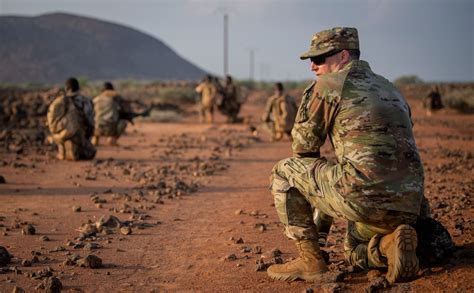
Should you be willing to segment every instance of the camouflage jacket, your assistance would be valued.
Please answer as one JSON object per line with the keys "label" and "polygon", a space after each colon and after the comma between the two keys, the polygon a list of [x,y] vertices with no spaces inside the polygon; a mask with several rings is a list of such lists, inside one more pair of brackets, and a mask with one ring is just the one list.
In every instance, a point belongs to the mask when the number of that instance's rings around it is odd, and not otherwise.
{"label": "camouflage jacket", "polygon": [[201,104],[205,107],[211,107],[215,104],[217,95],[217,89],[215,85],[213,83],[209,82],[202,82],[197,86],[195,90],[196,92],[201,94]]}
{"label": "camouflage jacket", "polygon": [[304,92],[292,133],[293,141],[292,148],[295,156],[319,156],[319,151],[328,135],[335,151],[338,163],[332,168],[331,182],[338,192],[350,201],[364,206],[418,214],[424,189],[423,182],[424,178],[423,169],[413,135],[410,108],[402,95],[388,80],[372,72],[367,61],[352,61],[339,71],[321,76],[316,83],[311,84]]}
{"label": "camouflage jacket", "polygon": [[273,120],[275,124],[275,129],[279,131],[291,131],[294,123],[297,108],[295,99],[293,97],[283,94],[279,95],[275,94],[268,99],[265,109],[264,115],[262,116],[262,120],[265,121]]}
{"label": "camouflage jacket", "polygon": [[119,122],[120,101],[123,99],[115,91],[111,90],[106,90],[93,99],[94,108],[95,116],[95,126],[99,127],[103,125],[108,125],[112,124],[114,125]]}

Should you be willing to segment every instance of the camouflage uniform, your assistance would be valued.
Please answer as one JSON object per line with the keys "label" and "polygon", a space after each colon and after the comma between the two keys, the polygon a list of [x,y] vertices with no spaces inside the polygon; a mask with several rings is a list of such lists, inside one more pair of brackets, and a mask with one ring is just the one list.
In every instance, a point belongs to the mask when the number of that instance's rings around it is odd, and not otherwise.
{"label": "camouflage uniform", "polygon": [[264,114],[262,117],[262,121],[266,122],[266,126],[270,131],[274,140],[278,140],[282,138],[285,133],[291,136],[291,131],[293,127],[297,109],[296,101],[293,97],[283,94],[279,94],[277,93],[269,98],[266,105]]}
{"label": "camouflage uniform", "polygon": [[116,91],[112,90],[105,90],[98,96],[93,99],[94,108],[95,116],[95,125],[94,136],[98,137],[102,136],[113,137],[119,137],[125,130],[127,124],[125,120],[121,120],[119,116],[124,101],[122,97],[118,95]]}
{"label": "camouflage uniform", "polygon": [[[292,132],[293,141],[292,145],[293,157],[282,160],[272,169],[271,188],[279,217],[285,228],[286,235],[293,240],[309,239],[318,240],[318,231],[328,231],[333,217],[348,219],[349,226],[344,245],[346,259],[352,265],[364,268],[373,266],[382,267],[387,264],[380,254],[378,244],[381,237],[392,232],[401,224],[414,224],[420,211],[420,206],[423,196],[423,168],[413,136],[410,109],[404,98],[388,80],[372,72],[367,61],[353,60],[337,72],[321,75],[316,83],[312,83],[304,92]],[[320,148],[328,136],[335,151],[338,162],[331,162],[320,156]],[[332,35],[324,37],[330,41],[321,44],[320,50],[329,52],[341,44],[331,43]],[[344,48],[351,48],[351,35],[345,37]],[[338,35],[339,31],[335,29],[323,33]],[[321,33],[313,38],[313,45],[317,43]],[[319,215],[313,219],[315,209]],[[302,59],[309,58],[303,54]]]}
{"label": "camouflage uniform", "polygon": [[201,123],[205,122],[209,123],[213,123],[214,119],[213,114],[214,116],[214,109],[216,101],[217,94],[217,90],[215,85],[210,81],[203,81],[196,87],[195,91],[201,94],[200,113],[200,121]]}
{"label": "camouflage uniform", "polygon": [[89,140],[93,133],[94,127],[94,114],[92,104],[90,99],[81,95],[77,92],[69,92],[64,95],[59,96],[49,105],[47,116],[48,126],[54,141],[58,147],[58,159],[65,160],[89,160],[95,158],[96,150]]}
{"label": "camouflage uniform", "polygon": [[240,100],[239,90],[235,84],[231,81],[225,84],[223,91],[223,99],[219,109],[222,113],[228,117],[228,122],[238,122],[238,115],[243,101]]}
{"label": "camouflage uniform", "polygon": [[424,97],[423,101],[423,105],[427,110],[427,114],[430,115],[432,114],[432,111],[436,111],[441,109],[444,107],[442,101],[441,95],[437,86],[433,86],[429,93]]}

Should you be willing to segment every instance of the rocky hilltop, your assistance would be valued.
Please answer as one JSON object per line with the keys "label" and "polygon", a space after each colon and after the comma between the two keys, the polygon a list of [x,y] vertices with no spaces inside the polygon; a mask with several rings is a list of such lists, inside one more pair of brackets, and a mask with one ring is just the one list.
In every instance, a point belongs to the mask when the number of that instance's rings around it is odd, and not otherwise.
{"label": "rocky hilltop", "polygon": [[91,18],[61,13],[54,13],[34,17],[0,16],[0,82],[5,83],[14,83],[35,82],[48,84],[62,82],[69,76],[81,76],[92,80],[119,79],[164,80],[195,80],[200,78],[205,72],[180,56],[164,43],[156,38],[126,26]]}

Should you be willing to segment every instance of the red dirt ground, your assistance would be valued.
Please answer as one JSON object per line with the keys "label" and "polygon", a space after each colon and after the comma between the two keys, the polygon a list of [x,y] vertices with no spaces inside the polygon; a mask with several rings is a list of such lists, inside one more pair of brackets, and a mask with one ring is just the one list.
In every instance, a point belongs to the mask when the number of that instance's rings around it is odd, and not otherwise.
{"label": "red dirt ground", "polygon": [[[194,124],[195,117],[190,117],[178,123],[137,123],[120,141],[120,147],[99,146],[97,158],[110,163],[72,162],[57,161],[49,156],[21,156],[5,154],[0,171],[8,183],[0,185],[0,246],[4,246],[14,257],[11,264],[23,273],[8,272],[0,273],[0,292],[11,292],[16,285],[31,293],[41,281],[27,277],[24,273],[35,272],[50,266],[54,275],[62,281],[64,291],[79,292],[117,292],[201,291],[208,292],[242,291],[259,292],[303,292],[310,287],[316,292],[363,292],[369,283],[366,272],[349,274],[342,282],[319,284],[298,281],[290,283],[270,280],[264,271],[256,271],[256,261],[262,257],[267,261],[273,248],[282,250],[284,259],[296,256],[294,245],[283,236],[268,188],[270,170],[277,161],[291,155],[289,140],[273,143],[266,134],[260,133],[261,141],[254,141],[247,125],[228,125],[220,115],[215,126]],[[394,285],[386,292],[473,292],[473,209],[472,202],[473,182],[474,117],[446,111],[427,116],[417,101],[411,101],[414,115],[416,140],[425,165],[426,177],[426,193],[437,219],[447,226],[457,246],[463,246],[464,250],[444,265],[423,271],[421,276],[412,282]],[[91,252],[65,245],[79,235],[78,228],[89,220],[95,222],[103,215],[114,215],[124,221],[129,219],[130,214],[116,213],[113,208],[119,209],[124,200],[113,200],[113,194],[124,193],[132,194],[138,190],[145,191],[145,197],[127,203],[151,216],[144,221],[152,225],[143,229],[133,229],[133,234],[124,236],[118,233],[98,237],[95,241],[103,247],[92,252],[103,259],[104,267],[95,270],[62,264],[71,252],[83,256]],[[198,192],[171,198],[163,197],[163,204],[153,202],[152,192],[145,188],[149,181],[134,181],[122,168],[132,168],[134,173],[151,169],[165,162],[211,156],[216,147],[224,150],[216,161],[228,164],[229,168],[208,176],[193,176],[199,187]],[[333,267],[343,259],[341,245],[345,229],[345,222],[339,219],[331,231],[328,249]],[[261,96],[254,95],[243,109],[243,115],[257,122],[264,103]],[[187,132],[187,140],[211,141],[210,148],[201,148],[197,146],[179,147],[167,143],[169,139],[178,137]],[[20,226],[27,222],[36,226],[36,235],[22,235]],[[39,261],[30,267],[22,266],[21,261],[32,258],[32,251],[40,252]],[[93,191],[108,201],[99,208],[89,198]],[[254,250],[259,245],[263,253],[242,252],[245,245]],[[331,158],[331,150],[326,145],[322,153]],[[182,174],[189,184],[193,174]],[[73,212],[72,206],[81,206],[82,212]],[[261,223],[265,224],[265,232],[255,228]],[[224,260],[230,254],[235,254],[236,260]],[[63,246],[67,251],[53,252],[59,246]],[[39,239],[46,234],[50,241]],[[92,173],[95,180],[85,179]],[[231,146],[225,141],[235,139]],[[103,193],[110,188],[113,193]],[[244,243],[236,243],[240,237]]]}

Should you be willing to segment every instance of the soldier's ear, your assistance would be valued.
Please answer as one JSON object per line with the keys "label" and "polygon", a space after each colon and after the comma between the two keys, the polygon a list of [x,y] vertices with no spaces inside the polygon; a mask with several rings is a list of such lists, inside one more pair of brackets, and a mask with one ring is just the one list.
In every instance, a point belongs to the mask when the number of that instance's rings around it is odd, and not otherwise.
{"label": "soldier's ear", "polygon": [[340,55],[340,59],[341,63],[346,63],[350,61],[350,56],[349,51],[345,50],[342,50]]}

